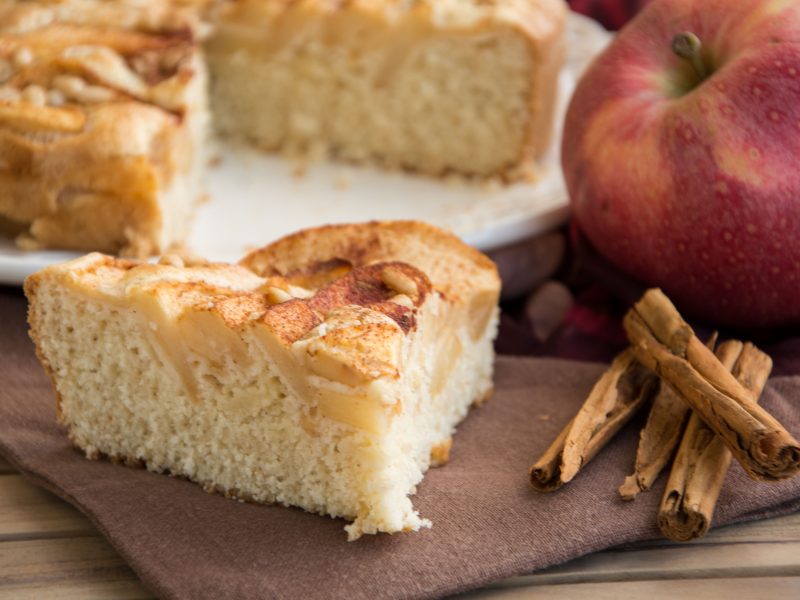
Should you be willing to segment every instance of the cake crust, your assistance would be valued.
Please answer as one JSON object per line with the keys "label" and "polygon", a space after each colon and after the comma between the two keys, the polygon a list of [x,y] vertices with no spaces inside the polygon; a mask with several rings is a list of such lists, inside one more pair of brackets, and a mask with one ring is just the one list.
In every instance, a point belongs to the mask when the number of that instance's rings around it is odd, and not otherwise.
{"label": "cake crust", "polygon": [[311,265],[349,264],[355,266],[363,266],[378,261],[404,260],[416,266],[430,277],[434,287],[446,297],[457,300],[484,288],[497,289],[500,283],[494,263],[483,253],[465,244],[456,236],[430,224],[418,221],[373,221],[365,223],[328,225],[301,231],[284,237],[261,249],[250,252],[238,264],[262,276],[284,276],[295,273],[300,274]]}

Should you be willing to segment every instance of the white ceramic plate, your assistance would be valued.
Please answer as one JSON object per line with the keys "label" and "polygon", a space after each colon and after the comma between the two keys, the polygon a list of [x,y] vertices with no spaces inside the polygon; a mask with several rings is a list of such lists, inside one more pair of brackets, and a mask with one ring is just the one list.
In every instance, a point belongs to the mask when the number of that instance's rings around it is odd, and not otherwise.
{"label": "white ceramic plate", "polygon": [[[277,156],[266,155],[250,148],[219,143],[220,164],[210,169],[208,175],[209,200],[199,208],[188,245],[195,253],[214,261],[236,261],[248,251],[297,230],[327,223],[363,221],[373,219],[421,219],[449,229],[480,249],[489,250],[520,240],[563,223],[568,215],[567,197],[558,160],[560,126],[550,152],[545,161],[542,176],[537,182],[502,186],[456,183],[405,174],[327,163],[313,165],[300,177],[295,171],[297,166]],[[556,123],[561,124],[569,97],[580,74],[590,61],[609,41],[611,35],[592,21],[573,14],[568,21],[568,59],[559,81],[560,98]],[[49,264],[71,259],[80,253],[56,251],[23,252],[15,248],[10,240],[0,240],[0,283],[20,284],[27,275]]]}

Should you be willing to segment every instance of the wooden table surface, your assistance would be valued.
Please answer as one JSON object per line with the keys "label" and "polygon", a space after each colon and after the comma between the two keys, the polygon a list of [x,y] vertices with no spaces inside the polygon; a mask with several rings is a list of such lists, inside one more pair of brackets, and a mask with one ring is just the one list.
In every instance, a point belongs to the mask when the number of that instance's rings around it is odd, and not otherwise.
{"label": "wooden table surface", "polygon": [[[703,539],[690,544],[676,544],[665,541],[656,541],[615,548],[577,559],[561,566],[497,583],[490,587],[463,595],[460,600],[587,599],[599,600],[633,598],[651,600],[690,598],[737,600],[800,599],[800,513],[779,518],[719,528]],[[70,505],[49,493],[30,484],[6,462],[0,459],[0,599],[137,599],[153,597],[125,563],[85,517]]]}

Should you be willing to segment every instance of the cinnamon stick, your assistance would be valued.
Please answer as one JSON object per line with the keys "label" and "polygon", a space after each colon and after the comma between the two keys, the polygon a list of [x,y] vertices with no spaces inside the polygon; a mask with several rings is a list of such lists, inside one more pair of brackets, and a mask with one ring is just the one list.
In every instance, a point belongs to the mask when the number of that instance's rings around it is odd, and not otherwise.
{"label": "cinnamon stick", "polygon": [[[696,411],[691,416],[674,462],[661,503],[658,515],[658,525],[666,537],[678,541],[686,541],[702,537],[709,530],[716,504],[733,455],[721,440],[702,420]],[[751,344],[732,340],[722,344],[717,351],[717,357],[726,368],[731,369],[739,382],[751,393],[753,400],[757,401],[767,380],[772,367],[771,359]]]}
{"label": "cinnamon stick", "polygon": [[573,479],[582,467],[586,465],[652,395],[658,386],[657,378],[635,359],[631,350],[627,349],[615,358],[611,366],[596,383],[577,415],[568,423],[538,461],[529,468],[530,482],[535,489],[545,492],[554,491]]}
{"label": "cinnamon stick", "polygon": [[[633,473],[625,478],[618,491],[623,500],[633,500],[640,492],[649,490],[674,453],[680,442],[685,424],[692,410],[670,385],[661,385],[651,407],[645,427],[641,430]],[[712,350],[718,337],[716,331],[705,344]]]}
{"label": "cinnamon stick", "polygon": [[650,289],[625,316],[624,325],[637,359],[677,390],[708,426],[719,436],[751,477],[758,480],[775,481],[793,477],[800,469],[800,443],[775,419],[754,401],[752,396],[708,348],[703,345],[666,296],[659,289]]}

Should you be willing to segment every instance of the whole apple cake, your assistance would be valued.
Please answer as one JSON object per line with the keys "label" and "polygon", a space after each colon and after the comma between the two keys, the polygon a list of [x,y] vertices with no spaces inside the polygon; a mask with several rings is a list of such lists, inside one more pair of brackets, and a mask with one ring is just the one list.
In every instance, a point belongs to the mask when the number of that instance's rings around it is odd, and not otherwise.
{"label": "whole apple cake", "polygon": [[29,249],[51,247],[100,250],[124,255],[145,256],[163,251],[187,235],[195,202],[201,193],[200,180],[207,115],[205,66],[197,42],[195,16],[159,0],[120,1],[74,0],[31,2],[0,0],[0,229],[17,236],[18,245]]}
{"label": "whole apple cake", "polygon": [[225,136],[245,138],[262,148],[301,156],[329,154],[351,161],[372,162],[433,175],[455,174],[511,180],[531,175],[551,136],[558,70],[563,62],[566,9],[563,0],[358,0],[347,2],[320,0],[0,0],[0,231],[13,234],[22,248],[58,248],[96,250],[137,258],[160,253],[187,237],[195,202],[199,198],[207,115],[206,64],[197,38],[210,32],[205,47],[211,74],[211,94],[216,130]]}
{"label": "whole apple cake", "polygon": [[74,443],[91,458],[102,456],[189,478],[226,495],[256,502],[276,502],[355,521],[346,528],[352,540],[364,533],[416,530],[430,524],[415,511],[409,498],[430,465],[446,462],[454,429],[472,405],[485,399],[492,389],[493,341],[497,329],[499,278],[493,262],[448,233],[418,222],[377,222],[306,230],[250,254],[239,264],[184,264],[178,258],[151,264],[94,253],[67,263],[46,268],[26,279],[31,335],[58,397],[58,414]]}

